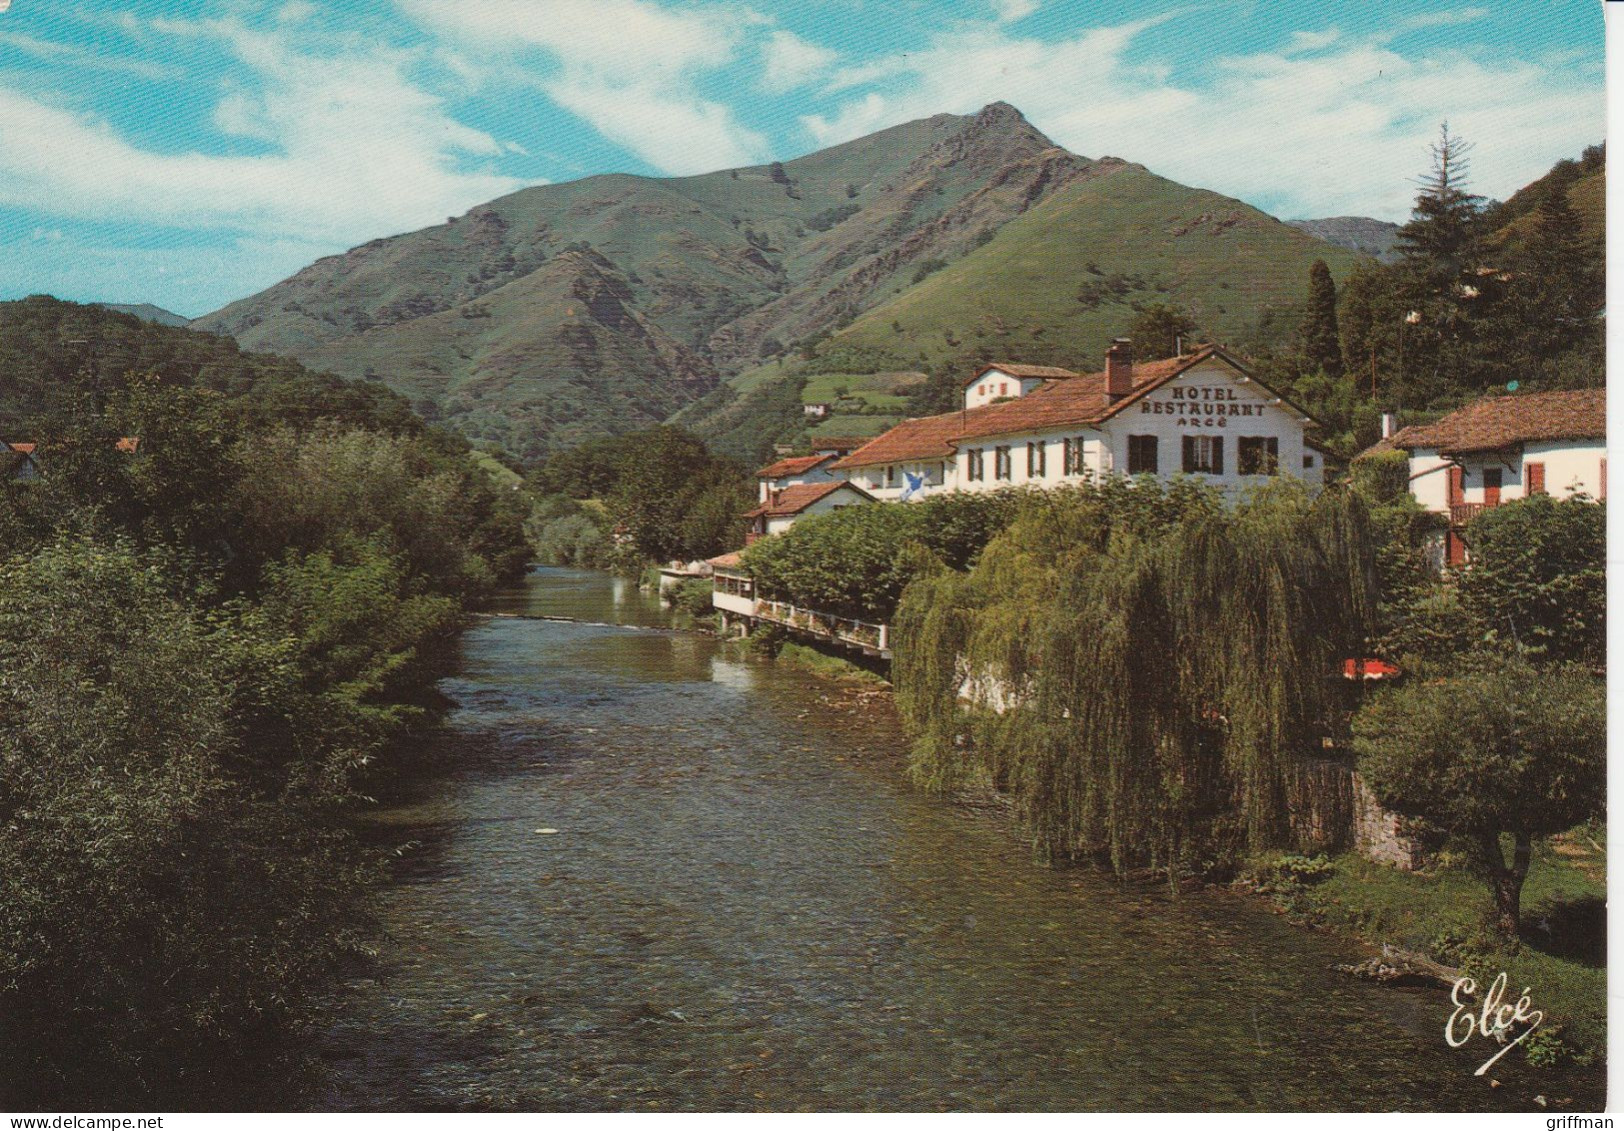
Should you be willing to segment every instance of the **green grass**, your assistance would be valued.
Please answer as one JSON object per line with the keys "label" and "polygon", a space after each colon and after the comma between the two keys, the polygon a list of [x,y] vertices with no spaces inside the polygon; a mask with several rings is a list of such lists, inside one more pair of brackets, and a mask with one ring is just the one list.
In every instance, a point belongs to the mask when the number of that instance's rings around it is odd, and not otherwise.
{"label": "green grass", "polygon": [[1582,1059],[1604,1053],[1606,1028],[1606,975],[1603,938],[1606,899],[1604,833],[1599,826],[1585,826],[1539,844],[1522,896],[1523,942],[1520,952],[1511,956],[1485,924],[1492,900],[1485,882],[1460,868],[1440,866],[1425,872],[1402,872],[1351,853],[1335,859],[1331,877],[1294,895],[1290,906],[1313,922],[1347,930],[1374,944],[1389,943],[1465,969],[1485,986],[1501,971],[1507,972],[1513,996],[1528,986],[1534,1007],[1546,1011],[1548,1031],[1560,1027],[1563,1042]]}
{"label": "green grass", "polygon": [[814,440],[823,437],[842,437],[867,438],[879,435],[900,421],[901,415],[831,415],[809,430],[809,437]]}
{"label": "green grass", "polygon": [[881,687],[887,686],[887,682],[879,676],[844,659],[826,654],[811,647],[787,640],[780,646],[776,657],[777,661],[805,670],[821,678]]}

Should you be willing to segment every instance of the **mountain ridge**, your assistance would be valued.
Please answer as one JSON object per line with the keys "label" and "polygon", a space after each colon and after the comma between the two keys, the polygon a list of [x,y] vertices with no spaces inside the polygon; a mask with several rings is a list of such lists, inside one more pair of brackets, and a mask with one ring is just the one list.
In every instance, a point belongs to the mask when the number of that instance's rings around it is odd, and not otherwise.
{"label": "mountain ridge", "polygon": [[[277,351],[346,376],[380,378],[483,441],[532,457],[597,435],[660,423],[766,359],[816,349],[943,270],[994,245],[1007,225],[1082,185],[1102,186],[1090,198],[1109,213],[1116,185],[1151,173],[1119,158],[1084,158],[1056,145],[1007,103],[992,103],[973,116],[937,114],[781,162],[678,178],[610,174],[518,190],[425,230],[377,240],[317,261],[279,284],[192,322],[193,327],[232,335],[247,349]],[[1240,286],[1277,304],[1300,291],[1312,250],[1348,267],[1344,252],[1306,239],[1267,269],[1283,282],[1256,287],[1249,276]],[[1070,248],[1041,267],[1067,287],[1088,261],[1087,248]],[[1149,230],[1185,213],[1197,190],[1171,185]],[[894,342],[869,345],[882,369],[913,369],[931,348],[886,356]],[[1099,337],[1103,318],[1057,320],[1059,333]],[[1161,281],[1168,295],[1181,295],[1176,273]]]}

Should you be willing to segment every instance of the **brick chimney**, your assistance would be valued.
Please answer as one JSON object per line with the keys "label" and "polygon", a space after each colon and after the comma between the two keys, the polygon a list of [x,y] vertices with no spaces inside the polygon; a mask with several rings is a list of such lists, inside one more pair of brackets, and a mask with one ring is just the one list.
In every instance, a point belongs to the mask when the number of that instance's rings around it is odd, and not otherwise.
{"label": "brick chimney", "polygon": [[1116,338],[1106,354],[1105,389],[1108,400],[1113,402],[1126,396],[1133,390],[1133,359],[1131,338]]}

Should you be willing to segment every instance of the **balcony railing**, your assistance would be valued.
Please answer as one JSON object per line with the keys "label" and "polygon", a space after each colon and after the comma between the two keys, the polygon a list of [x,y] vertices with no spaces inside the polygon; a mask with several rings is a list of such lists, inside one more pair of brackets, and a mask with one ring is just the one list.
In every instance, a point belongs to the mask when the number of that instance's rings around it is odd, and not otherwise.
{"label": "balcony railing", "polygon": [[1464,527],[1480,513],[1497,505],[1492,503],[1456,503],[1450,505],[1450,517],[1451,525],[1458,527]]}
{"label": "balcony railing", "polygon": [[757,602],[755,614],[759,619],[776,623],[816,636],[865,649],[886,652],[889,647],[889,627],[804,609],[779,601],[763,600]]}

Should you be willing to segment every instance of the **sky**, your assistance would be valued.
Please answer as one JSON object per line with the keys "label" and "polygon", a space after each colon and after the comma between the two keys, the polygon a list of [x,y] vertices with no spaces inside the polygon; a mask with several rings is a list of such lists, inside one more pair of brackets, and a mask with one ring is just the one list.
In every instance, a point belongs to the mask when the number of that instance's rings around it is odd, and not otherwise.
{"label": "sky", "polygon": [[1474,144],[1471,188],[1500,199],[1604,136],[1603,24],[1599,0],[1393,1],[1201,0],[296,0],[0,0],[0,299],[42,292],[80,301],[150,302],[192,317],[262,289],[317,259],[382,236],[422,228],[517,188],[607,172],[678,175],[789,158],[903,121],[1006,100],[1060,145],[1087,157],[1120,156],[1175,180],[1237,197],[1283,219],[1359,214],[1403,222],[1441,122]]}

